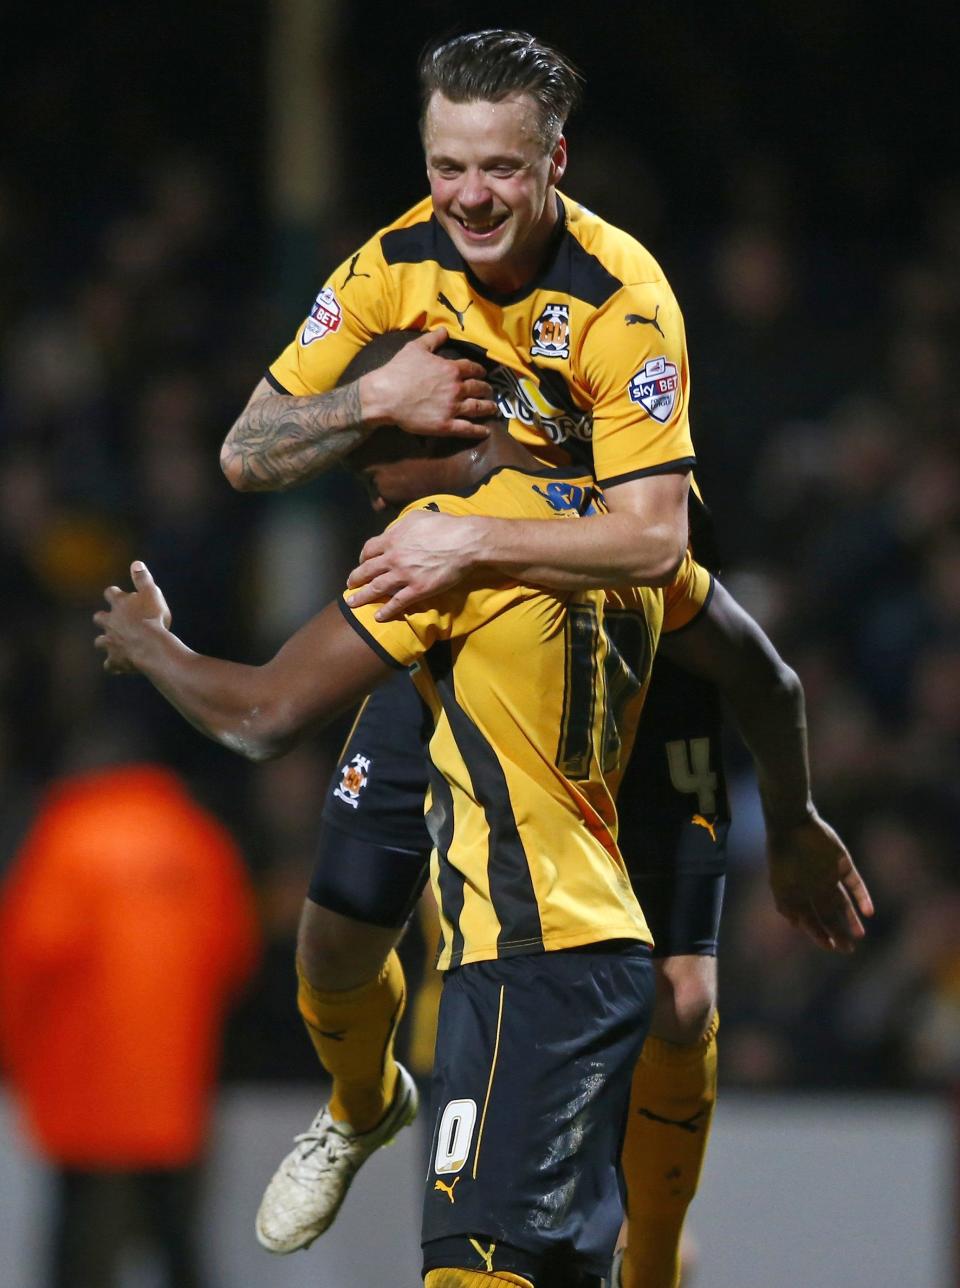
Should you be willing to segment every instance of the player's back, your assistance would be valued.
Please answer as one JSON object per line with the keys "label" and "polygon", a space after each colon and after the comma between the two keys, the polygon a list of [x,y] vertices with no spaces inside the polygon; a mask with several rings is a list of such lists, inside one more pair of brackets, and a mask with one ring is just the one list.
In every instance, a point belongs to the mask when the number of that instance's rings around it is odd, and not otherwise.
{"label": "player's back", "polygon": [[[601,591],[555,592],[511,582],[488,586],[479,575],[397,622],[377,623],[371,608],[355,610],[358,622],[394,660],[412,665],[414,680],[432,715],[430,828],[436,849],[435,878],[444,937],[441,965],[579,945],[616,937],[650,939],[617,847],[613,787],[620,756],[631,736],[618,723],[622,713],[635,722],[663,617],[664,593],[651,587],[628,591],[619,605],[614,639],[605,627],[605,594]],[[554,522],[561,542],[564,523],[588,521],[602,503],[588,479],[560,471],[500,468],[465,495],[441,495],[417,503],[448,514],[540,519]]]}

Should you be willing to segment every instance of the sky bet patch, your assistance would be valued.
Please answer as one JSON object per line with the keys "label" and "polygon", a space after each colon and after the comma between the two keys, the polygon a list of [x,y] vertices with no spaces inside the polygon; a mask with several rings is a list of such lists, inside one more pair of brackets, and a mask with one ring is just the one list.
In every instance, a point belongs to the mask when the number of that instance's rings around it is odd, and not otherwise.
{"label": "sky bet patch", "polygon": [[658,423],[666,423],[674,412],[679,386],[679,378],[677,367],[663,356],[649,359],[630,381],[628,385],[628,392],[631,400],[642,407]]}
{"label": "sky bet patch", "polygon": [[316,298],[300,334],[300,344],[305,347],[316,340],[339,330],[342,319],[341,307],[332,288],[328,286],[323,288]]}

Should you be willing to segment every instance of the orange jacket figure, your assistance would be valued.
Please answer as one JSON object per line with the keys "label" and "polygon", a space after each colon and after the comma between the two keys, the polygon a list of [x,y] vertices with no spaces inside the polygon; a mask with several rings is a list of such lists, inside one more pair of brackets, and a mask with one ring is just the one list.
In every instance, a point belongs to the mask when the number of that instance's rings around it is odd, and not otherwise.
{"label": "orange jacket figure", "polygon": [[50,791],[15,861],[0,899],[0,1032],[7,1075],[26,1112],[27,1125],[43,1153],[62,1166],[92,1169],[176,1168],[196,1160],[204,1141],[225,1011],[254,966],[258,939],[251,889],[240,854],[223,826],[192,800],[174,774],[152,765],[133,765],[64,779]]}

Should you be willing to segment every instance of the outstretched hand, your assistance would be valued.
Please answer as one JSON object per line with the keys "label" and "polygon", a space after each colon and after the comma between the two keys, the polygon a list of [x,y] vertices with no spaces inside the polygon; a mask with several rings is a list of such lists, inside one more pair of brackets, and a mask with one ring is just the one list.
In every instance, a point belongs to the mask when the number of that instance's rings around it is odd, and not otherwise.
{"label": "outstretched hand", "polygon": [[872,916],[874,909],[870,895],[845,845],[833,829],[815,813],[787,829],[769,829],[767,841],[770,883],[777,910],[823,949],[850,954],[866,933],[861,918]]}
{"label": "outstretched hand", "polygon": [[374,404],[390,422],[411,433],[422,435],[442,435],[477,439],[487,437],[489,429],[477,421],[499,414],[484,367],[471,359],[439,357],[435,351],[448,341],[447,329],[440,327],[410,341],[389,362],[361,379],[367,382],[367,392],[375,391]]}
{"label": "outstretched hand", "polygon": [[145,564],[136,560],[131,566],[131,576],[134,588],[132,592],[125,592],[115,585],[105,589],[104,596],[110,608],[94,613],[93,620],[101,632],[94,640],[94,647],[105,653],[104,670],[115,675],[138,671],[137,659],[140,649],[152,630],[170,630],[172,616],[163,595]]}

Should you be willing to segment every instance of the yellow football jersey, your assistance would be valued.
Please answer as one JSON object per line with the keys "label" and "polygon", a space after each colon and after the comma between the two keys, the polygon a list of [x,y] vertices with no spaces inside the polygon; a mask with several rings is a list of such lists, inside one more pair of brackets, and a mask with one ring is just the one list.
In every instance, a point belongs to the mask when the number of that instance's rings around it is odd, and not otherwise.
{"label": "yellow football jersey", "polygon": [[[617,938],[651,940],[616,843],[614,795],[621,762],[628,755],[661,628],[675,629],[692,619],[709,597],[711,577],[688,557],[669,592],[644,587],[612,593],[608,620],[605,591],[555,592],[508,582],[493,587],[469,580],[397,622],[377,623],[375,604],[352,610],[341,600],[345,617],[388,662],[408,668],[435,721],[429,747],[431,798],[427,821],[435,845],[432,872],[442,931],[440,968],[509,955],[572,947]],[[466,495],[439,495],[416,503],[448,513],[587,522],[603,507],[588,478],[569,471],[499,468]]]}
{"label": "yellow football jersey", "polygon": [[507,295],[490,290],[472,274],[424,200],[369,240],[328,278],[293,341],[271,366],[266,378],[281,392],[302,396],[332,389],[353,356],[375,335],[394,330],[428,330],[443,324],[462,351],[485,364],[501,411],[514,435],[547,465],[578,465],[605,487],[649,474],[694,467],[688,415],[690,381],[683,319],[672,290],[653,256],[636,240],[560,194],[557,230],[541,273],[520,291]]}

